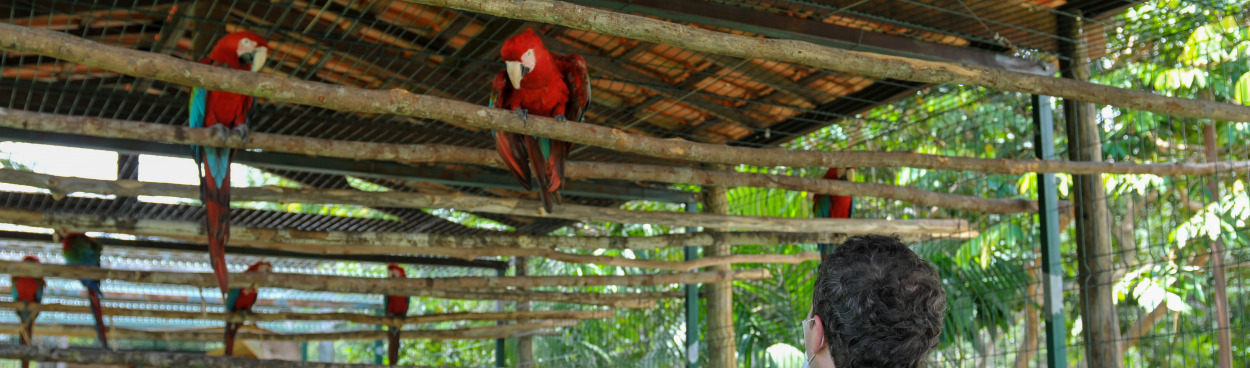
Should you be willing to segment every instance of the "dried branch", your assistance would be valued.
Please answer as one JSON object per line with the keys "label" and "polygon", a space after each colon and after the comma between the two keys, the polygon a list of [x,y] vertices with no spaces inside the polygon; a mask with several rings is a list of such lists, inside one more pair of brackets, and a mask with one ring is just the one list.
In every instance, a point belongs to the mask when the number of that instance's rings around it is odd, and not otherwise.
{"label": "dried branch", "polygon": [[[0,23],[0,49],[50,57],[137,77],[161,80],[170,83],[251,95],[276,101],[326,108],[331,110],[400,115],[444,121],[467,126],[536,135],[620,151],[667,158],[727,164],[800,167],[907,167],[1009,174],[1036,172],[1151,174],[1163,176],[1206,175],[1250,168],[1250,160],[1197,164],[1143,164],[966,158],[898,152],[824,152],[747,148],[654,138],[590,124],[569,122],[534,116],[525,121],[508,111],[399,90],[371,90],[281,78],[276,76],[212,67],[163,55],[109,46],[64,33]],[[643,32],[626,36],[647,39],[663,35],[665,41],[696,50],[715,48],[725,54],[788,61],[804,61],[824,67],[843,65],[861,65],[855,68],[836,68],[866,75],[938,83],[959,83],[1106,103],[1172,115],[1234,121],[1250,121],[1250,108],[1215,102],[1179,99],[1056,78],[1022,75],[984,68],[915,60],[838,50],[784,40],[748,38],[707,31],[691,27],[555,2],[546,2],[537,7],[535,0],[523,0],[511,3],[499,0],[475,1],[424,1],[470,8],[489,13],[507,8],[518,10],[507,15],[557,20],[580,19],[591,13],[601,15],[600,21],[618,25],[604,29],[618,31],[622,22]],[[765,52],[773,56],[785,54],[786,50],[796,53],[798,60],[763,57]],[[569,11],[581,14],[574,18],[565,18]]]}
{"label": "dried branch", "polygon": [[[566,163],[566,176],[571,179],[605,179],[735,187],[753,187],[783,189],[823,194],[879,197],[936,207],[986,213],[1037,213],[1036,201],[1020,199],[994,199],[942,193],[900,186],[775,175],[652,165],[573,161]],[[360,160],[391,161],[414,164],[437,162],[471,164],[504,168],[497,153],[492,150],[442,145],[410,145],[332,140],[251,132],[246,147],[265,151]],[[192,145],[243,148],[245,143],[236,135],[222,137],[217,132],[207,129],[90,117],[69,116],[0,108],[0,126],[18,129]]]}
{"label": "dried branch", "polygon": [[[613,312],[609,310],[565,310],[518,312],[478,313],[472,312],[417,315],[411,315],[405,318],[398,318],[350,313],[269,313],[237,314],[134,309],[130,308],[104,308],[103,315],[113,316],[197,320],[217,320],[241,323],[246,321],[259,322],[288,321],[342,321],[367,324],[392,326],[397,325],[414,325],[438,322],[463,321],[512,321],[535,320],[579,320],[612,318]],[[90,307],[82,305],[46,304],[30,304],[22,302],[0,302],[0,308],[27,311],[78,313],[84,314],[91,313]]]}
{"label": "dried branch", "polygon": [[[569,204],[558,206],[553,213],[545,213],[541,202],[528,200],[471,196],[400,192],[367,192],[356,190],[330,190],[274,187],[252,188],[232,188],[232,199],[238,201],[258,201],[288,203],[348,204],[375,207],[428,208],[450,208],[462,211],[556,218],[587,222],[608,222],[667,225],[676,227],[695,226],[766,231],[855,234],[914,234],[937,235],[955,234],[969,230],[966,220],[879,220],[857,219],[814,219],[740,216],[700,213],[635,211]],[[132,181],[111,181],[53,176],[0,168],[0,182],[32,186],[47,189],[58,195],[79,192],[124,196],[139,196],[144,195],[189,198],[198,198],[200,191],[198,186]]]}

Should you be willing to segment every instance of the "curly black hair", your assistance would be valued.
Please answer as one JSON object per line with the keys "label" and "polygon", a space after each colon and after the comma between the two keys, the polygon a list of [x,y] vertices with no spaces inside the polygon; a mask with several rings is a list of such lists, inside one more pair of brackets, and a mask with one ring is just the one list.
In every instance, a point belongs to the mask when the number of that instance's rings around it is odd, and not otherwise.
{"label": "curly black hair", "polygon": [[813,297],[813,312],[823,320],[826,342],[837,368],[887,367],[911,368],[919,367],[931,349],[938,345],[947,301],[942,284],[935,268],[894,237],[873,235],[851,237],[834,249],[820,265]]}

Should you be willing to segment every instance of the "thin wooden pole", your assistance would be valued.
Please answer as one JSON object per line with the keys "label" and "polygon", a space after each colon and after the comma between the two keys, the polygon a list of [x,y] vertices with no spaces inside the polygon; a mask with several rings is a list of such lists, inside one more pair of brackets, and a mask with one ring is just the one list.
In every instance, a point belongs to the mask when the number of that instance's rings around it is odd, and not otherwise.
{"label": "thin wooden pole", "polygon": [[[578,280],[578,277],[552,276],[520,278],[482,277],[445,278],[440,281],[428,279],[394,279],[270,273],[266,274],[231,274],[231,282],[241,285],[271,286],[297,290],[354,293],[365,291],[376,294],[397,295],[469,300],[548,301],[593,305],[604,305],[622,308],[649,308],[655,304],[655,299],[681,296],[680,292],[622,293],[616,294],[503,290],[495,289],[501,287],[536,286],[645,285],[679,284],[697,280],[754,279],[771,277],[764,270],[745,270],[726,273],[709,272],[668,275],[592,276]],[[106,279],[131,282],[188,285],[206,287],[213,285],[211,274],[119,270],[21,262],[0,261],[0,272],[16,276],[53,277],[72,279]],[[455,287],[451,285],[478,285],[484,287]]]}
{"label": "thin wooden pole", "polygon": [[[1078,279],[1086,361],[1091,368],[1117,368],[1123,366],[1123,357],[1120,353],[1120,331],[1114,293],[1114,269],[1110,236],[1110,215],[1107,208],[1106,193],[1101,174],[1073,175],[1073,191],[1072,200],[1075,212],[1078,271]],[[1063,102],[1067,130],[1069,161],[1102,162],[1101,129],[1095,118],[1096,110],[1090,99],[1065,98]],[[1061,42],[1061,48],[1067,58],[1061,61],[1060,69],[1065,78],[1085,81],[1090,78],[1082,19],[1078,15],[1076,19],[1059,16],[1060,28],[1073,41]]]}
{"label": "thin wooden pole", "polygon": [[[275,187],[231,189],[232,200],[292,203],[347,204],[374,207],[427,208],[448,208],[463,211],[564,219],[586,222],[602,222],[715,227],[729,229],[790,232],[857,234],[871,234],[875,233],[940,235],[955,234],[969,230],[965,220],[875,220],[853,219],[812,219],[740,216],[717,214],[639,211],[568,204],[557,206],[553,213],[546,213],[540,201],[460,195],[445,195],[411,192],[367,192],[356,190],[327,190]],[[126,196],[148,195],[187,198],[199,198],[199,186],[131,181],[112,181],[52,176],[10,169],[0,169],[0,182],[39,187],[53,192],[54,197],[76,192]],[[409,234],[426,239],[436,236],[425,234]],[[444,246],[464,246],[463,242],[457,243],[449,242]],[[579,242],[577,236],[563,242]],[[515,235],[500,238],[518,239]],[[459,241],[464,239],[446,238],[452,241]],[[233,231],[230,239],[235,239]]]}
{"label": "thin wooden pole", "polygon": [[[436,162],[471,164],[504,168],[496,151],[443,145],[412,145],[330,140],[252,132],[246,145],[236,134],[221,138],[214,130],[81,116],[69,116],[0,108],[0,127],[28,130],[192,145],[259,149],[264,151],[363,160],[391,161],[416,164]],[[1002,213],[1037,212],[1037,202],[1023,199],[996,199],[943,193],[892,185],[753,173],[746,173],[729,170],[707,170],[685,167],[595,162],[572,161],[566,163],[566,177],[572,179],[604,179],[734,187],[753,187],[794,190],[821,194],[887,198],[921,205],[984,213]]]}
{"label": "thin wooden pole", "polygon": [[[193,63],[161,55],[106,45],[63,33],[0,23],[0,49],[29,54],[41,55],[137,77],[158,79],[169,83],[244,94],[277,101],[344,111],[400,115],[451,122],[466,126],[542,136],[581,144],[658,157],[734,165],[806,167],[905,167],[1015,174],[1043,171],[1082,174],[1107,172],[1164,175],[1208,175],[1214,172],[1250,168],[1250,161],[1224,162],[1193,165],[1169,164],[1132,164],[1103,162],[1023,161],[966,158],[897,152],[826,152],[747,148],[655,138],[591,124],[571,122],[557,122],[553,119],[534,116],[524,121],[509,111],[400,90],[372,90],[296,80]],[[1026,76],[1030,89],[1001,80],[1022,81],[992,70],[970,71],[965,67],[914,60],[927,66],[922,72],[938,72],[947,77],[967,75],[929,67],[937,65],[959,68],[961,72],[983,75],[964,84],[982,85],[1003,90],[1081,98],[1090,101],[1153,101],[1149,103],[1126,103],[1121,106],[1174,115],[1250,122],[1250,107],[1221,103],[1164,97],[1147,93],[1055,78]],[[866,62],[878,71],[905,71],[905,75],[915,75],[919,71],[908,69],[902,59],[886,57],[890,62],[874,59]],[[498,0],[460,2],[495,6],[506,2]],[[690,27],[665,23],[692,32],[703,31]],[[762,42],[784,41],[752,38]],[[943,79],[935,83],[950,83],[954,80]],[[533,4],[533,0],[525,0],[518,3]]]}
{"label": "thin wooden pole", "polygon": [[[294,321],[342,321],[362,324],[383,325],[415,325],[439,322],[464,321],[516,321],[539,320],[577,320],[610,318],[613,312],[609,310],[591,310],[585,311],[571,310],[511,312],[495,313],[478,313],[474,312],[413,315],[406,318],[392,318],[364,314],[344,313],[271,313],[236,314],[135,309],[130,308],[104,308],[103,314],[109,316],[119,316],[170,319],[205,320],[217,320],[241,323],[246,321],[259,322]],[[0,302],[0,308],[27,311],[75,313],[91,313],[89,306],[56,304],[29,304],[21,302]]]}
{"label": "thin wooden pole", "polygon": [[390,366],[373,365],[265,360],[237,357],[213,357],[202,354],[126,351],[115,352],[110,350],[53,348],[38,346],[27,346],[12,344],[0,344],[0,357],[8,359],[19,359],[44,362],[61,362],[97,366],[131,366],[169,368],[386,368]]}
{"label": "thin wooden pole", "polygon": [[[745,280],[759,280],[772,278],[768,269],[749,269],[745,270],[719,270],[704,272],[613,276],[521,276],[505,277],[473,276],[430,278],[380,278],[272,273],[239,273],[230,275],[231,281],[244,285],[286,288],[306,291],[367,292],[389,295],[414,295],[425,290],[495,289],[529,287],[643,286],[648,286]],[[57,277],[71,279],[107,279],[143,283],[157,283],[202,286],[212,286],[213,282],[209,273],[186,273],[151,271],[137,271],[11,261],[0,261],[0,273],[34,277]]]}
{"label": "thin wooden pole", "polygon": [[[732,368],[736,367],[737,359],[733,318],[733,304],[732,281],[703,283],[707,286],[707,331],[706,338],[708,342],[709,366],[714,367]],[[728,208],[727,187],[704,187],[704,203],[706,211],[715,214],[728,214]],[[704,253],[711,256],[727,256],[731,254],[731,249],[728,245],[715,243],[705,248]],[[712,272],[728,272],[731,268],[727,265],[709,267]],[[723,229],[707,229],[711,231],[723,231]]]}
{"label": "thin wooden pole", "polygon": [[[405,330],[403,336],[407,339],[428,339],[447,340],[470,339],[490,339],[500,337],[508,337],[531,332],[576,325],[579,321],[549,320],[539,322],[494,326],[433,330]],[[253,339],[269,341],[327,341],[350,340],[374,340],[386,338],[386,331],[378,330],[369,330],[342,332],[290,334],[282,334],[243,329],[238,332],[239,339]],[[224,332],[195,330],[187,331],[153,331],[114,327],[109,327],[109,337],[150,340],[173,341],[220,341],[224,336]],[[37,336],[91,337],[96,335],[93,326],[85,325],[69,325],[37,324],[34,331]],[[15,323],[0,324],[0,332],[7,334],[17,334],[20,325]]]}
{"label": "thin wooden pole", "polygon": [[[520,368],[532,368],[535,362],[534,360],[533,339],[529,336],[517,336],[517,362],[516,366]],[[529,259],[526,257],[515,257],[515,275],[518,277],[524,277],[529,275]],[[531,310],[531,303],[522,301],[516,303],[515,311],[520,312]]]}

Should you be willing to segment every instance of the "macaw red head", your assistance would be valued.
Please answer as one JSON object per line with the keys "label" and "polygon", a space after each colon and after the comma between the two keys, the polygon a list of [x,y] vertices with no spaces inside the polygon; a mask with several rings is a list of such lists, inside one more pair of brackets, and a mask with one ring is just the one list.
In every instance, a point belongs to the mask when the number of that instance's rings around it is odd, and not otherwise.
{"label": "macaw red head", "polygon": [[218,40],[207,57],[211,60],[229,65],[233,69],[256,72],[263,67],[268,55],[268,44],[260,35],[250,32],[235,32],[227,35]]}
{"label": "macaw red head", "polygon": [[405,270],[397,264],[392,263],[387,266],[388,272],[389,277],[394,278],[405,278],[406,276]]}
{"label": "macaw red head", "polygon": [[829,168],[823,178],[827,180],[845,180],[852,175],[855,168]]}
{"label": "macaw red head", "polygon": [[54,242],[58,237],[62,244],[65,249],[69,249],[74,246],[75,243],[81,240],[89,239],[84,233],[70,232],[54,231]]}
{"label": "macaw red head", "polygon": [[27,255],[21,260],[24,262],[39,263],[41,262],[39,258],[35,256],[31,255]]}
{"label": "macaw red head", "polygon": [[268,262],[261,261],[249,266],[245,272],[256,272],[267,273],[271,271],[272,265]]}
{"label": "macaw red head", "polygon": [[501,48],[501,56],[505,63],[508,77],[514,89],[520,89],[523,78],[535,71],[544,73],[550,70],[554,70],[553,59],[540,38],[532,29],[528,29],[523,32],[508,39]]}

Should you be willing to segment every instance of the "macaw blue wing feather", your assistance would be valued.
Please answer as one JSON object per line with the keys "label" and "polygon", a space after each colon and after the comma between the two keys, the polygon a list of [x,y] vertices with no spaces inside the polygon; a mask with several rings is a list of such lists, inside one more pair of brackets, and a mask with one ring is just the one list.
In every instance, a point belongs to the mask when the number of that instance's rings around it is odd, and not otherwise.
{"label": "macaw blue wing feather", "polygon": [[241,289],[231,289],[228,295],[225,306],[227,311],[234,311],[235,305],[241,293]]}
{"label": "macaw blue wing feather", "polygon": [[[207,97],[208,93],[207,90],[193,87],[189,104],[190,110],[189,126],[195,128],[200,128],[204,127],[206,114]],[[192,155],[198,166],[203,160],[200,146],[192,145]]]}

